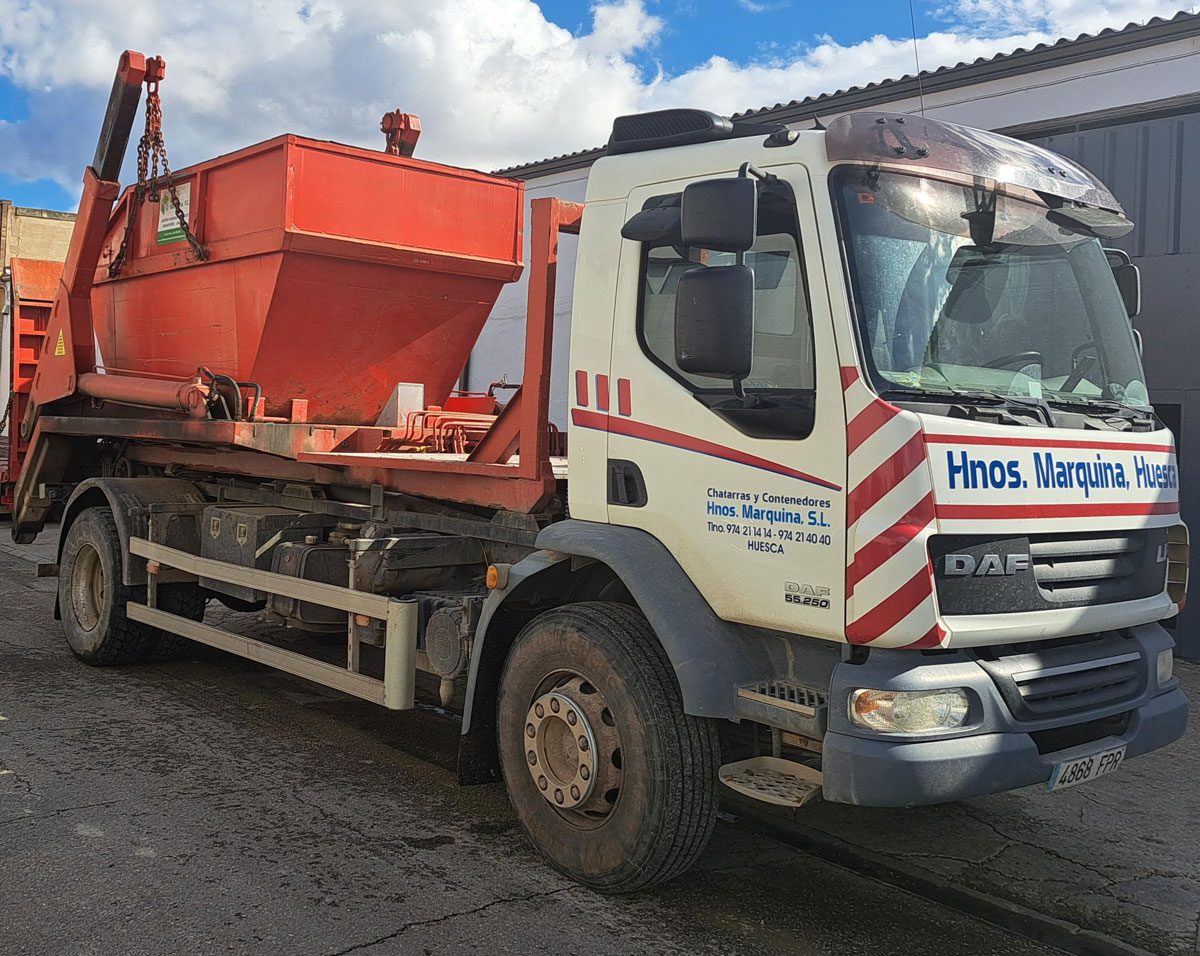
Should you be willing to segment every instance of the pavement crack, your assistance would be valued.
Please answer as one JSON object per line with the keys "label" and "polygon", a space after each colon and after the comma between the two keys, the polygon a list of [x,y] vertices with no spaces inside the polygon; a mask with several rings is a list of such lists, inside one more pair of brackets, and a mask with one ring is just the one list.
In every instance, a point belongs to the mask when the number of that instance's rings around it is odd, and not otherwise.
{"label": "pavement crack", "polygon": [[127,801],[117,799],[95,803],[57,808],[41,813],[28,814],[24,816],[0,820],[0,826],[5,825],[52,818],[63,814],[98,808],[108,807],[120,804]]}
{"label": "pavement crack", "polygon": [[436,917],[413,921],[404,924],[396,930],[371,940],[356,944],[326,955],[329,956],[345,956],[350,953],[357,952],[397,939],[411,929],[433,925],[459,918],[475,915],[497,906],[548,898],[570,891],[579,890],[578,886],[572,884],[552,890],[497,899],[473,908],[453,912]]}
{"label": "pavement crack", "polygon": [[[1096,865],[1089,864],[1073,858],[1047,845],[1019,838],[1003,831],[991,821],[980,815],[975,813],[967,806],[963,806],[963,811],[975,821],[988,828],[1007,844],[996,855],[1006,849],[1019,845],[1044,853],[1048,856],[1059,861],[1076,867],[1097,877],[1107,886],[1117,882],[1117,878]],[[1111,864],[1126,869],[1131,868],[1120,864]]]}

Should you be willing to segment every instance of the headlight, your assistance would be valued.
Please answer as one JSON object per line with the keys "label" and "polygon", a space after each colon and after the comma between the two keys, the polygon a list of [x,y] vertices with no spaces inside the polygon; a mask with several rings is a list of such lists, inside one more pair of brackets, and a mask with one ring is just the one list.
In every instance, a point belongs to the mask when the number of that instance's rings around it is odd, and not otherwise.
{"label": "headlight", "polygon": [[910,734],[950,730],[960,726],[966,721],[969,709],[969,698],[962,688],[927,691],[891,691],[859,689],[852,692],[849,699],[849,716],[852,722],[861,727],[883,733]]}
{"label": "headlight", "polygon": [[1167,649],[1160,652],[1157,656],[1157,664],[1156,668],[1157,680],[1158,685],[1161,686],[1169,682],[1173,676],[1173,649]]}

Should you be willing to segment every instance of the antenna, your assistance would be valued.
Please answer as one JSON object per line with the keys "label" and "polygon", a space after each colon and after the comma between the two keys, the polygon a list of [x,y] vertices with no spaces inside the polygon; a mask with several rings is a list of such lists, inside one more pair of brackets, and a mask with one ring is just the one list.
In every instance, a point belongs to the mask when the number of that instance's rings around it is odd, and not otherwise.
{"label": "antenna", "polygon": [[925,117],[925,109],[923,93],[923,84],[919,57],[914,7],[913,0],[908,0],[908,4],[910,15],[910,20],[916,69],[916,77],[919,97],[920,111],[922,117]]}

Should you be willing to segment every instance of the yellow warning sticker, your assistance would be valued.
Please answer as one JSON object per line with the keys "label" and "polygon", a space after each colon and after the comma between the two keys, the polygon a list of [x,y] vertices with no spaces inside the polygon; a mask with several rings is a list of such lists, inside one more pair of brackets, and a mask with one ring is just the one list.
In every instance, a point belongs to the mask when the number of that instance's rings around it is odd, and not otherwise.
{"label": "yellow warning sticker", "polygon": [[66,350],[64,332],[61,328],[58,334],[57,342],[54,353],[55,357],[62,357],[66,355]]}

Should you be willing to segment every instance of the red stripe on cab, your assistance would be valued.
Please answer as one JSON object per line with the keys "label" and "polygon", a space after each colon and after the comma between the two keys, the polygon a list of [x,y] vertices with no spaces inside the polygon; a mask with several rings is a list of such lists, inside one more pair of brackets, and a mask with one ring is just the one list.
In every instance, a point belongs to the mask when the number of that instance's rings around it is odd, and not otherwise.
{"label": "red stripe on cab", "polygon": [[575,375],[576,400],[578,405],[586,409],[589,404],[588,373],[583,370],[576,370]]}
{"label": "red stripe on cab", "polygon": [[832,491],[841,491],[841,486],[763,458],[745,453],[739,450],[684,434],[644,423],[580,409],[572,409],[572,425],[580,427],[585,427],[674,447],[745,465],[807,482]]}
{"label": "red stripe on cab", "polygon": [[1056,518],[1085,517],[1116,517],[1173,514],[1179,511],[1179,501],[1124,503],[1086,503],[1051,505],[1026,504],[1022,505],[956,505],[938,503],[937,508],[938,517],[944,520]]}
{"label": "red stripe on cab", "polygon": [[1120,442],[1091,440],[1027,438],[1023,437],[972,435],[951,435],[932,433],[925,433],[925,441],[929,444],[952,444],[1058,448],[1079,448],[1101,450],[1116,450],[1134,452],[1153,452],[1174,453],[1177,449],[1172,445],[1150,444],[1141,444],[1134,442]]}
{"label": "red stripe on cab", "polygon": [[606,413],[609,409],[609,380],[607,375],[598,373],[596,376],[596,406],[601,411]]}
{"label": "red stripe on cab", "polygon": [[848,448],[848,454],[853,452],[901,410],[879,399],[873,401],[850,421],[847,432]]}
{"label": "red stripe on cab", "polygon": [[945,642],[947,632],[939,624],[935,624],[925,635],[910,644],[902,646],[900,649],[908,649],[912,650],[921,649],[929,649],[941,646]]}
{"label": "red stripe on cab", "polygon": [[876,640],[901,621],[921,604],[932,592],[932,582],[927,565],[922,567],[913,577],[884,600],[846,627],[847,640],[853,644],[865,644]]}
{"label": "red stripe on cab", "polygon": [[626,417],[631,416],[631,385],[630,380],[623,378],[619,378],[617,382],[618,410],[619,414]]}
{"label": "red stripe on cab", "polygon": [[847,514],[847,527],[851,526],[867,511],[876,504],[894,487],[925,461],[924,442],[918,432],[908,439],[902,446],[855,487],[851,491],[848,497]]}
{"label": "red stripe on cab", "polygon": [[847,572],[847,596],[852,595],[855,585],[898,552],[930,524],[935,516],[932,492],[930,492],[894,524],[858,550]]}

